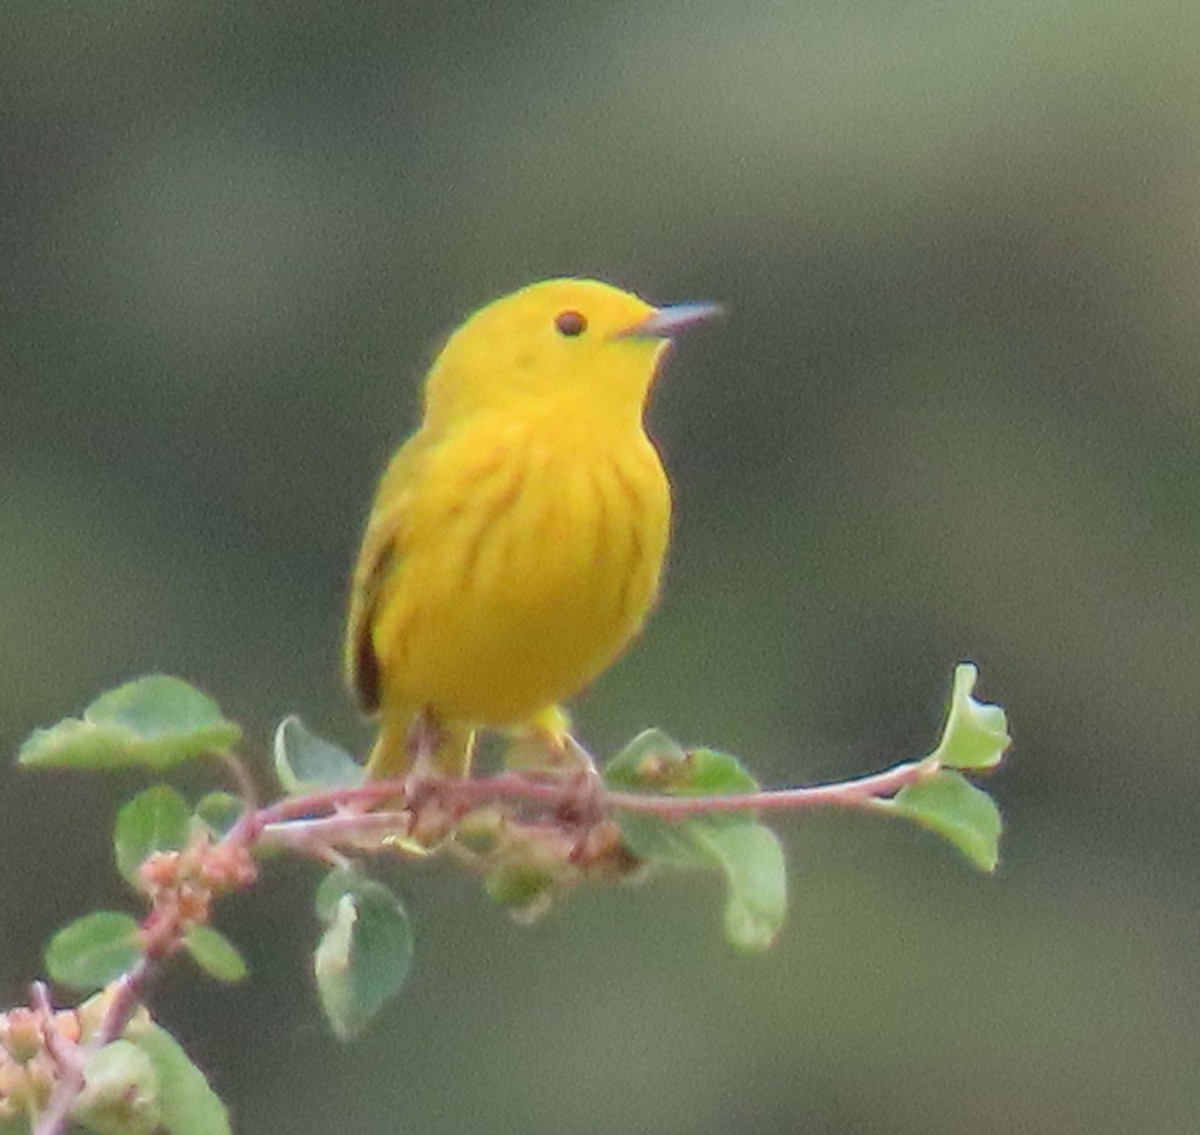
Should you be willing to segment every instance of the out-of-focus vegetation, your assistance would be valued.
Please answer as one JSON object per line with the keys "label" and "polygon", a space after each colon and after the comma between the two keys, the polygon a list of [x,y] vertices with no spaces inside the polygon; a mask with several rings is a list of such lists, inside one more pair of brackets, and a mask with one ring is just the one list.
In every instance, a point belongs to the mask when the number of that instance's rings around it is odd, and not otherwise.
{"label": "out-of-focus vegetation", "polygon": [[[788,825],[794,911],[780,947],[760,960],[730,957],[691,883],[582,896],[533,930],[512,926],[452,871],[408,866],[398,880],[419,923],[419,967],[400,1004],[363,1041],[341,1048],[319,1026],[303,965],[315,929],[302,867],[226,912],[255,972],[238,992],[168,980],[156,1002],[231,1102],[242,1131],[488,1131],[1185,1132],[1197,1126],[1196,694],[1200,661],[1200,14],[1182,0],[942,3],[367,3],[132,0],[66,5],[13,0],[0,15],[0,530],[1,748],[130,675],[167,669],[203,686],[259,734],[287,711],[361,749],[367,737],[336,681],[345,578],[380,463],[413,421],[418,379],[444,331],[486,299],[541,275],[595,273],[660,300],[716,297],[731,309],[725,326],[679,345],[651,415],[677,484],[678,521],[668,589],[642,643],[577,706],[582,731],[603,752],[650,724],[737,752],[770,784],[839,776],[928,751],[952,662],[971,656],[1011,715],[1017,746],[994,788],[1011,821],[999,876],[984,881],[920,833],[846,816],[805,817]],[[83,910],[123,901],[105,830],[86,817],[104,789],[88,779],[23,776],[0,771],[0,1002],[20,1000],[48,933]]]}

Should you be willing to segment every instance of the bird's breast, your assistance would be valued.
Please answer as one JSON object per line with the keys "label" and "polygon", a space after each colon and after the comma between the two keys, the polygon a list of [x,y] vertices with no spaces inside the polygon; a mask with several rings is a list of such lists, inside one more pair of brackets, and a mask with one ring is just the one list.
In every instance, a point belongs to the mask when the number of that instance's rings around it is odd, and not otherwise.
{"label": "bird's breast", "polygon": [[569,626],[576,637],[595,640],[624,633],[630,623],[639,623],[653,598],[666,548],[670,519],[670,492],[657,453],[644,434],[616,443],[557,444],[554,439],[537,439],[507,450],[505,459],[480,489],[476,507],[462,514],[462,555],[458,580],[460,602],[479,605],[522,640],[549,639],[552,630]]}
{"label": "bird's breast", "polygon": [[655,448],[640,430],[611,438],[555,435],[498,427],[490,434],[482,430],[468,444],[455,438],[431,460],[423,499],[414,508],[404,567],[405,591],[422,598],[419,605],[401,603],[408,621],[387,636],[401,647],[391,669],[407,700],[440,708],[444,714],[480,723],[518,721],[575,692],[602,672],[638,631],[656,596],[670,525],[670,489]]}

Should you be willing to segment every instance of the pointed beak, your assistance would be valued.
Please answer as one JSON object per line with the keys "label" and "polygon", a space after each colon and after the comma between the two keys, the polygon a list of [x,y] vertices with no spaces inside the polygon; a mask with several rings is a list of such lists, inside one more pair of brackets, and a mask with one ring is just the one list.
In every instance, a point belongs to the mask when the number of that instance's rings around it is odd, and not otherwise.
{"label": "pointed beak", "polygon": [[670,339],[680,332],[721,314],[723,310],[719,304],[704,302],[691,302],[664,306],[655,310],[643,320],[619,333],[617,337]]}

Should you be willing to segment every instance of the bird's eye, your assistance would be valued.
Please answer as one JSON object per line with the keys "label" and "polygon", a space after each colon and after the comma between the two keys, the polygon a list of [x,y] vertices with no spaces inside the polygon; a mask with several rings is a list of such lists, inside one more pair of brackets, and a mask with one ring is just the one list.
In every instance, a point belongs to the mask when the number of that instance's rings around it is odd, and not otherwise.
{"label": "bird's eye", "polygon": [[583,333],[587,326],[587,319],[582,313],[572,310],[568,310],[559,313],[554,320],[555,327],[560,334],[567,337],[575,337]]}

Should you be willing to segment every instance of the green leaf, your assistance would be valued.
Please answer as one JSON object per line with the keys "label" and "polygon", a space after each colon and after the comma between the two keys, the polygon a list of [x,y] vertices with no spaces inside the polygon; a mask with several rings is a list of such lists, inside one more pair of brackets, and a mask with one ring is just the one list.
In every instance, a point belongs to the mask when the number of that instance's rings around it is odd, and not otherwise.
{"label": "green leaf", "polygon": [[[627,847],[635,855],[652,863],[681,868],[720,868],[726,880],[727,894],[724,922],[727,939],[738,949],[757,950],[771,946],[781,929],[786,913],[786,863],[776,835],[749,813],[717,813],[671,821],[633,811],[620,811],[617,818]],[[686,751],[663,733],[651,730],[640,735],[605,767],[605,781],[610,788],[627,791],[657,790],[673,796],[754,793],[760,786],[734,756],[708,749]]]}
{"label": "green leaf", "polygon": [[19,762],[25,766],[107,769],[142,766],[161,771],[181,761],[231,747],[242,736],[239,726],[225,719],[214,701],[180,679],[164,675],[151,675],[128,683],[102,695],[86,708],[81,719],[69,718],[48,729],[36,730],[26,741],[19,752]]}
{"label": "green leaf", "polygon": [[46,950],[47,971],[53,980],[76,988],[92,990],[101,988],[133,967],[142,955],[138,923],[127,914],[101,910],[76,920],[54,935]]}
{"label": "green leaf", "polygon": [[944,770],[903,788],[891,801],[881,801],[880,805],[923,826],[950,841],[978,868],[987,872],[994,871],[998,861],[998,846],[1002,828],[1002,819],[994,800],[985,792],[970,783],[958,773]]}
{"label": "green leaf", "polygon": [[338,870],[326,877],[317,890],[315,906],[326,929],[314,953],[315,974],[322,1007],[336,1036],[344,1041],[358,1035],[403,985],[410,969],[413,947],[411,924],[401,902],[383,885],[350,871]]}
{"label": "green leaf", "polygon": [[649,862],[676,868],[718,867],[726,880],[727,896],[724,920],[726,935],[731,944],[742,950],[763,950],[774,943],[786,917],[786,862],[774,831],[747,815],[708,815],[670,821],[631,812],[619,812],[617,819],[627,846],[636,856]]}
{"label": "green leaf", "polygon": [[700,795],[746,793],[758,792],[760,786],[736,757],[726,753],[701,748],[691,750],[687,753],[685,774],[671,789],[678,794],[696,794]]}
{"label": "green leaf", "polygon": [[686,759],[686,752],[677,742],[660,729],[649,729],[636,736],[626,747],[607,762],[604,769],[604,778],[609,787],[622,790],[631,790],[647,787],[659,787]]}
{"label": "green leaf", "polygon": [[735,947],[748,951],[763,950],[773,945],[785,921],[787,905],[786,866],[783,851],[778,838],[772,830],[759,823],[742,823],[722,827],[693,824],[694,838],[707,846],[714,861],[719,863],[726,877],[728,893],[724,916],[726,936]]}
{"label": "green leaf", "polygon": [[962,663],[955,670],[950,709],[942,737],[933,755],[944,767],[966,769],[986,769],[996,766],[1011,743],[1005,711],[998,705],[979,702],[971,696],[979,672],[973,663]]}
{"label": "green leaf", "polygon": [[224,837],[235,825],[243,813],[243,803],[238,797],[228,792],[216,791],[207,794],[201,798],[197,804],[195,813],[196,817],[218,839]]}
{"label": "green leaf", "polygon": [[325,790],[358,787],[365,780],[365,769],[346,751],[309,732],[298,717],[291,716],[281,722],[276,732],[274,744],[274,761],[276,774],[286,794],[295,795]]}
{"label": "green leaf", "polygon": [[72,1111],[72,1118],[99,1135],[150,1135],[160,1127],[162,1116],[159,1076],[149,1055],[132,1041],[118,1038],[89,1055],[83,1067],[84,1084]]}
{"label": "green leaf", "polygon": [[760,786],[735,756],[708,749],[686,750],[661,730],[646,730],[606,764],[603,777],[610,788],[622,790],[660,790],[675,795],[754,793]]}
{"label": "green leaf", "polygon": [[[622,791],[656,791],[671,795],[724,794],[758,791],[758,784],[733,756],[703,749],[688,752],[662,731],[651,729],[643,732],[608,762],[604,769],[605,784],[611,789]],[[697,821],[667,821],[640,813],[620,813],[619,820],[625,842],[631,851],[640,858],[675,867],[703,867],[712,865],[712,856],[709,850],[695,839],[690,825]],[[745,815],[717,814],[702,818],[702,823],[715,826],[755,822]]]}
{"label": "green leaf", "polygon": [[247,966],[239,951],[224,935],[208,925],[195,925],[184,936],[184,945],[195,962],[207,973],[218,980],[228,983],[240,981],[248,974]]}
{"label": "green leaf", "polygon": [[138,868],[156,851],[179,850],[187,843],[190,826],[190,813],[184,799],[168,786],[154,786],[144,791],[125,804],[118,813],[114,835],[115,857],[120,874],[134,887],[139,887]]}
{"label": "green leaf", "polygon": [[227,1110],[204,1076],[171,1034],[144,1016],[137,1016],[126,1029],[125,1036],[148,1055],[159,1078],[163,1128],[170,1135],[232,1135]]}
{"label": "green leaf", "polygon": [[[658,817],[632,812],[617,811],[617,818],[624,844],[637,858],[671,868],[709,868],[713,866],[712,856],[702,841],[696,841],[692,825],[696,823],[695,818],[684,820],[665,820]],[[725,822],[729,818],[713,816],[709,819]]]}

